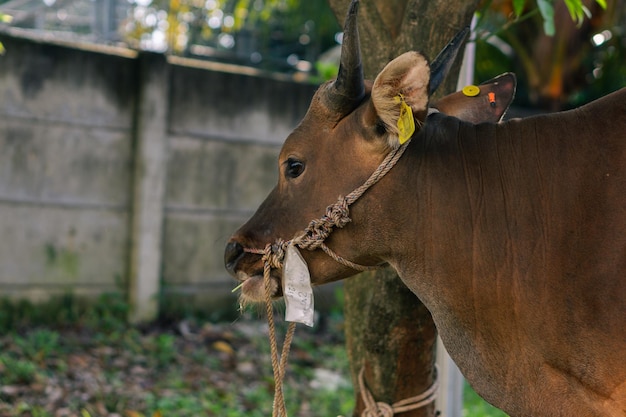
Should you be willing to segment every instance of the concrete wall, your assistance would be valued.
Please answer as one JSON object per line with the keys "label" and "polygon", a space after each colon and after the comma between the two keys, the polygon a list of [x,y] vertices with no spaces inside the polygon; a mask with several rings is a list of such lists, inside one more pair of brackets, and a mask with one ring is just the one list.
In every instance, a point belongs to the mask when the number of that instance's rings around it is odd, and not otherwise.
{"label": "concrete wall", "polygon": [[282,141],[304,115],[315,87],[284,76],[259,73],[253,70],[119,49],[55,43],[13,32],[0,33],[0,39],[7,51],[0,59],[0,258],[0,296],[41,300],[66,292],[87,296],[115,290],[127,292],[133,305],[133,320],[146,320],[155,316],[161,300],[204,306],[207,310],[231,307],[235,303],[230,291],[234,283],[224,270],[222,258],[224,243],[232,231],[250,216],[276,181],[276,156]]}

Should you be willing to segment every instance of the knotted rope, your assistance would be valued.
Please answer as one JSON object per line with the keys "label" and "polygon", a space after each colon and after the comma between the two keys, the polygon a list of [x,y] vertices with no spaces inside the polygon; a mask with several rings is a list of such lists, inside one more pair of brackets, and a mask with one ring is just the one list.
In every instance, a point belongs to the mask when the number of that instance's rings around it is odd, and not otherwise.
{"label": "knotted rope", "polygon": [[367,267],[352,263],[335,254],[324,243],[325,240],[335,228],[342,228],[351,221],[349,214],[349,206],[362,196],[364,192],[379,181],[396,163],[403,154],[411,141],[407,141],[402,145],[388,153],[386,157],[368,179],[360,186],[344,197],[340,196],[336,203],[327,207],[326,214],[319,219],[312,220],[302,234],[295,238],[291,242],[300,248],[310,250],[320,248],[337,261],[356,270],[368,270],[377,268],[375,267]]}
{"label": "knotted rope", "polygon": [[365,384],[364,377],[364,367],[360,370],[358,378],[359,388],[364,402],[365,408],[361,413],[361,417],[392,417],[397,414],[417,409],[430,404],[436,399],[436,395],[439,384],[437,367],[435,367],[436,372],[434,381],[428,389],[419,395],[402,400],[390,405],[384,402],[376,402],[371,393]]}
{"label": "knotted rope", "polygon": [[[295,329],[295,321],[289,324],[283,344],[282,351],[279,358],[273,312],[271,282],[271,269],[282,269],[286,249],[288,245],[292,244],[302,249],[312,250],[321,249],[334,260],[354,270],[363,271],[376,269],[380,266],[366,266],[357,264],[340,256],[330,249],[324,242],[335,228],[342,228],[351,221],[349,214],[349,206],[362,196],[364,192],[379,181],[396,163],[405,151],[409,144],[410,140],[390,152],[378,167],[362,185],[344,197],[339,197],[337,202],[327,207],[325,215],[318,219],[312,220],[302,234],[287,242],[278,238],[274,244],[267,244],[264,249],[244,248],[245,252],[261,254],[264,267],[264,285],[272,364],[275,386],[275,391],[272,417],[287,417],[282,384],[285,374],[288,356]],[[415,409],[431,403],[434,399],[437,386],[436,382],[424,393],[416,397],[401,401],[390,406],[385,403],[376,403],[362,381],[362,370],[359,381],[366,406],[362,417],[392,417],[394,413],[398,413]]]}
{"label": "knotted rope", "polygon": [[[376,269],[380,266],[366,266],[357,264],[342,257],[330,249],[324,242],[335,228],[342,228],[352,221],[349,215],[349,206],[362,196],[364,192],[379,181],[396,163],[405,151],[411,140],[390,151],[382,162],[367,180],[360,186],[344,197],[340,196],[335,203],[327,207],[326,212],[321,218],[312,220],[300,235],[289,241],[279,239],[270,246],[270,254],[266,255],[267,259],[272,263],[272,268],[281,269],[287,245],[292,244],[302,249],[312,250],[321,249],[328,255],[336,261],[355,270],[364,271]],[[250,248],[243,248],[247,253],[266,254],[267,246],[265,250]]]}

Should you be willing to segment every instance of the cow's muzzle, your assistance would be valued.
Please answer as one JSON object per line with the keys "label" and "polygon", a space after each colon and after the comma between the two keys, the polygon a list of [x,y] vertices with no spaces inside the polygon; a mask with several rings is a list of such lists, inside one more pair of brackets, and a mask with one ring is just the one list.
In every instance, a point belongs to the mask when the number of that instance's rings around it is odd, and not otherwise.
{"label": "cow's muzzle", "polygon": [[243,246],[239,243],[235,241],[230,241],[226,246],[224,256],[224,261],[225,267],[228,272],[234,276],[236,275],[236,267],[239,261],[244,255],[244,250]]}

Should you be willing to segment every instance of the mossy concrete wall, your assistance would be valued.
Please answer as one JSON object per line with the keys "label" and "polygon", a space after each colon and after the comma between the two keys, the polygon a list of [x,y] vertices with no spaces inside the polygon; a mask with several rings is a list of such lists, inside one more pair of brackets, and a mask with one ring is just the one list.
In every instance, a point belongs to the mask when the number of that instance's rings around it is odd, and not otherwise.
{"label": "mossy concrete wall", "polygon": [[276,157],[281,143],[303,116],[316,87],[284,76],[257,73],[253,70],[120,49],[61,43],[33,38],[14,32],[0,33],[7,54],[0,56],[0,253],[0,295],[38,301],[69,292],[90,297],[104,292],[123,291],[132,303],[134,321],[149,320],[155,316],[163,300],[210,310],[230,308],[236,303],[230,292],[234,282],[223,269],[223,247],[229,235],[252,214],[276,181]]}

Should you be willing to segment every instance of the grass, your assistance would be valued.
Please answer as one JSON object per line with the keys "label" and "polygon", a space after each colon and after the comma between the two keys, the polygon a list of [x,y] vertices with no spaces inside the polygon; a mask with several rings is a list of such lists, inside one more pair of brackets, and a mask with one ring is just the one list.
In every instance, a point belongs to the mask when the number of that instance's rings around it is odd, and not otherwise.
{"label": "grass", "polygon": [[507,417],[507,414],[489,404],[476,394],[476,392],[465,381],[463,395],[463,417]]}
{"label": "grass", "polygon": [[[0,308],[1,323],[5,326],[0,337],[0,417],[182,417],[191,416],[258,417],[271,415],[273,384],[266,326],[264,322],[245,317],[233,323],[213,323],[195,319],[184,320],[172,325],[139,328],[128,326],[123,319],[127,308],[117,296],[107,295],[98,300],[89,308],[66,299],[61,305],[70,306],[72,311],[54,311],[48,307],[42,307],[48,317],[24,304],[20,305],[20,313],[31,312],[42,317],[22,316],[14,310]],[[327,321],[327,325],[313,329],[299,327],[294,340],[284,387],[289,415],[303,417],[351,415],[354,404],[354,393],[349,381],[349,366],[343,338],[341,314],[334,313]],[[483,401],[466,386],[464,417],[500,417],[506,416]],[[49,323],[50,317],[56,317],[57,324]]]}
{"label": "grass", "polygon": [[[163,326],[133,327],[126,324],[124,318],[128,310],[118,296],[107,295],[87,307],[70,298],[56,300],[54,306],[42,306],[40,310],[23,302],[15,305],[0,301],[0,417],[35,416],[41,417],[150,416],[271,416],[273,386],[266,323],[247,317],[232,323],[214,323],[191,319]],[[285,387],[288,408],[291,415],[307,417],[348,414],[354,405],[352,389],[346,381],[330,389],[311,386],[317,371],[328,365],[335,366],[342,371],[348,370],[348,361],[343,344],[340,320],[334,320],[325,332],[302,328],[294,342]]]}

